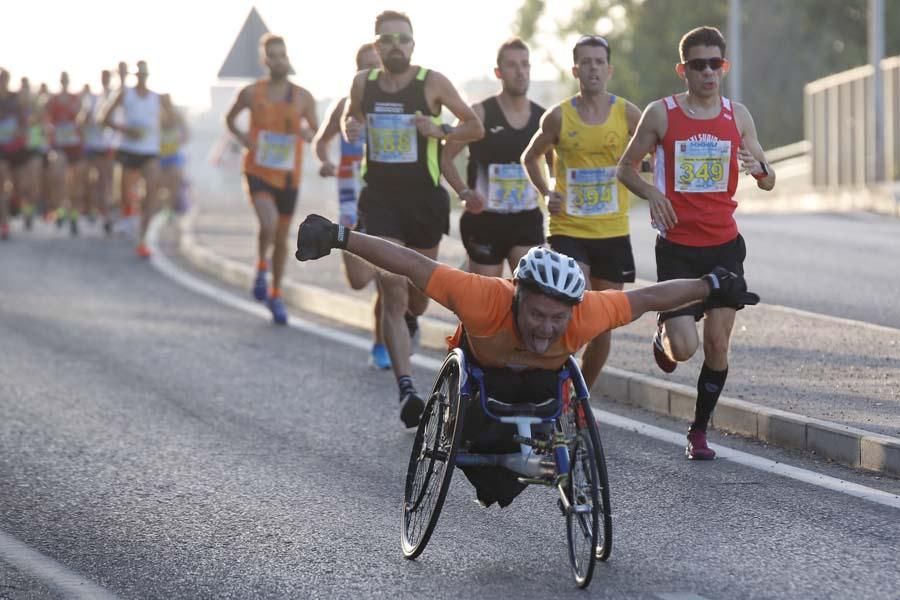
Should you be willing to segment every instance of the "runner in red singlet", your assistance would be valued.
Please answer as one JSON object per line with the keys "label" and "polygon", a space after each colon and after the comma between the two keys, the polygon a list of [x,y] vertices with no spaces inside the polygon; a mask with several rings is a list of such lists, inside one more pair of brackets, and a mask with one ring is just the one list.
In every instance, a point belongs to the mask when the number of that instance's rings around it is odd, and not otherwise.
{"label": "runner in red singlet", "polygon": [[[702,274],[706,265],[721,266],[742,276],[746,249],[733,216],[737,204],[734,199],[740,170],[755,177],[761,189],[772,190],[776,175],[765,159],[752,116],[744,105],[720,96],[721,81],[728,68],[725,40],[717,28],[700,27],[687,33],[680,42],[681,61],[675,71],[686,81],[687,91],[654,102],[645,110],[637,130],[618,167],[618,178],[635,194],[648,200],[652,222],[659,233],[656,244],[657,272],[660,281]],[[705,316],[703,332],[704,363],[699,376],[695,418],[688,433],[687,456],[692,459],[713,459],[716,453],[707,446],[706,429],[728,374],[728,349],[736,313],[743,305],[709,301],[658,314],[658,328],[653,341],[654,356],[662,371],[672,372],[679,361],[686,361],[698,350],[700,342],[695,323]],[[644,155],[655,150],[655,186],[642,180],[637,172]]]}

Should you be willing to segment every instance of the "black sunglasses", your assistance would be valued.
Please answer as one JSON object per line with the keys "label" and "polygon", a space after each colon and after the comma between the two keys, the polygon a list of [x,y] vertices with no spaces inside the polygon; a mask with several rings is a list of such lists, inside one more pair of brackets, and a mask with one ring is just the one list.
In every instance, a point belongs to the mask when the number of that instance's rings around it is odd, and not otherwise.
{"label": "black sunglasses", "polygon": [[726,61],[724,58],[715,57],[710,59],[701,58],[697,58],[686,61],[682,64],[694,71],[701,72],[705,70],[707,66],[713,71],[717,71],[722,68]]}
{"label": "black sunglasses", "polygon": [[382,45],[386,45],[390,44],[399,45],[409,44],[413,41],[413,37],[409,34],[403,33],[384,33],[376,36],[376,42]]}

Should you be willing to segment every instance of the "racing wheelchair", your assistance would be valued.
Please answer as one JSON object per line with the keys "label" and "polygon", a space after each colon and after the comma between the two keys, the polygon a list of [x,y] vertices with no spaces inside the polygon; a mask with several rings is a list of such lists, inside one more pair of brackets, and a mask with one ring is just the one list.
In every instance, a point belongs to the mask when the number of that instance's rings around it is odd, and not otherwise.
{"label": "racing wheelchair", "polygon": [[[476,466],[501,467],[517,474],[519,483],[556,488],[559,497],[557,505],[565,518],[569,559],[577,587],[589,586],[597,560],[605,561],[610,555],[612,544],[612,523],[607,472],[598,429],[589,402],[589,394],[577,362],[571,356],[557,374],[557,396],[540,403],[504,403],[489,397],[484,383],[483,370],[468,361],[463,349],[455,348],[447,356],[436,378],[416,433],[408,466],[402,510],[401,543],[404,556],[413,560],[424,551],[436,526],[455,467]],[[460,447],[465,411],[480,409],[492,420],[516,425],[518,432],[513,441],[521,446],[519,452],[504,454],[471,453]],[[543,434],[533,434],[532,425],[542,424]]]}

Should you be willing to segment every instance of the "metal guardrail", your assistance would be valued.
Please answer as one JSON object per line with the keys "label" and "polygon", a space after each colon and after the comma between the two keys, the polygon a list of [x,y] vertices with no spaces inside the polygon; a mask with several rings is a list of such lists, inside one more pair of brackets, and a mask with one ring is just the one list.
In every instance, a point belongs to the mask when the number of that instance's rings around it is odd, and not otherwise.
{"label": "metal guardrail", "polygon": [[[810,82],[804,89],[804,117],[805,137],[811,143],[812,183],[816,186],[863,186],[875,183],[875,127],[871,107],[874,69],[870,64]],[[884,129],[884,167],[885,181],[896,181],[900,175],[900,61],[900,56],[882,60],[880,67],[883,75],[885,116]]]}
{"label": "metal guardrail", "polygon": [[804,156],[811,152],[812,144],[806,139],[801,141],[771,149],[765,151],[767,162],[774,163],[793,158]]}

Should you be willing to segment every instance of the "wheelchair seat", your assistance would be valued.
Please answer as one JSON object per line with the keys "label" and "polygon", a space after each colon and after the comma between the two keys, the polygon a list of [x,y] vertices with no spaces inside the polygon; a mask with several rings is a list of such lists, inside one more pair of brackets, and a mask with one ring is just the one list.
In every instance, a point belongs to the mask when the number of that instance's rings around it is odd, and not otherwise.
{"label": "wheelchair seat", "polygon": [[519,416],[546,419],[554,416],[558,411],[558,399],[554,398],[550,398],[540,403],[507,403],[488,397],[486,405],[488,410],[495,415],[499,417],[514,417]]}

